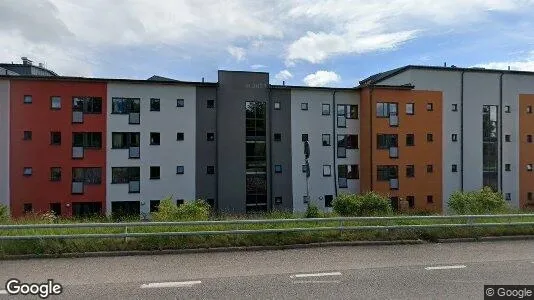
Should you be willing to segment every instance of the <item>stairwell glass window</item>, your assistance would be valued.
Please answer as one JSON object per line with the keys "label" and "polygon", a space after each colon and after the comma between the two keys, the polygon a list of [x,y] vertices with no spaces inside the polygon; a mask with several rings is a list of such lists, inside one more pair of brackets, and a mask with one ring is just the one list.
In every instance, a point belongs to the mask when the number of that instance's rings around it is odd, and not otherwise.
{"label": "stairwell glass window", "polygon": [[308,103],[303,102],[302,104],[301,102],[301,110],[307,111],[308,109]]}
{"label": "stairwell glass window", "polygon": [[156,98],[151,98],[150,101],[150,111],[160,111],[160,99]]}
{"label": "stairwell glass window", "polygon": [[407,103],[406,106],[406,114],[409,115],[414,115],[415,113],[414,103]]}
{"label": "stairwell glass window", "polygon": [[275,165],[274,168],[275,173],[282,173],[282,166],[280,165]]}
{"label": "stairwell glass window", "polygon": [[50,181],[60,181],[61,179],[61,168],[59,167],[53,167],[51,168],[50,169]]}
{"label": "stairwell glass window", "polygon": [[330,115],[330,104],[327,104],[323,103],[322,106],[322,115]]}
{"label": "stairwell glass window", "polygon": [[61,97],[57,96],[53,96],[50,98],[51,102],[51,109],[56,110],[62,109],[61,108]]}
{"label": "stairwell glass window", "polygon": [[177,99],[176,104],[177,102],[176,106],[180,108],[183,107],[184,107],[185,104],[184,99]]}
{"label": "stairwell glass window", "polygon": [[510,170],[511,172],[511,164],[505,164],[505,171],[509,172]]}
{"label": "stairwell glass window", "polygon": [[325,146],[331,146],[331,135],[329,134],[322,134],[322,145]]}

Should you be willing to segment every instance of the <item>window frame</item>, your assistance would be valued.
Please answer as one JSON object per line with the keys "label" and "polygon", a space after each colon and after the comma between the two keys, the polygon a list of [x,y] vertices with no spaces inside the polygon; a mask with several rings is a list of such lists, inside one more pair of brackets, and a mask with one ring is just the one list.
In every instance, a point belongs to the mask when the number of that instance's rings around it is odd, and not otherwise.
{"label": "window frame", "polygon": [[[161,99],[159,98],[150,98],[150,104],[149,102],[150,108],[149,110],[152,112],[157,112],[161,111]],[[156,108],[156,104],[157,102],[157,106]]]}
{"label": "window frame", "polygon": [[453,103],[452,106],[451,111],[456,112],[458,111],[458,105],[457,103]]}
{"label": "window frame", "polygon": [[327,164],[323,164],[323,177],[331,177],[332,175],[331,165]]}
{"label": "window frame", "polygon": [[427,133],[427,134],[426,138],[427,142],[431,142],[435,141],[433,139],[433,133]]}
{"label": "window frame", "polygon": [[[88,185],[100,185],[102,184],[103,172],[102,167],[72,167],[71,172],[72,170],[72,182],[81,182]],[[77,170],[81,170],[82,174],[81,178],[82,177],[81,181],[78,178],[78,181],[75,175],[76,171]],[[94,176],[96,177],[87,176],[89,175],[87,174],[92,175],[98,174],[100,176]]]}
{"label": "window frame", "polygon": [[281,133],[274,133],[273,136],[273,140],[276,142],[281,142]]}
{"label": "window frame", "polygon": [[[32,176],[33,174],[33,167],[23,167],[23,176]],[[28,171],[30,172],[27,172]]]}
{"label": "window frame", "polygon": [[[326,116],[327,116],[331,115],[331,111],[330,104],[328,103],[322,103],[321,110],[321,115]],[[325,107],[327,108],[325,112]]]}
{"label": "window frame", "polygon": [[29,130],[25,130],[24,132],[23,130],[23,140],[26,141],[31,141],[33,136],[33,132]]}
{"label": "window frame", "polygon": [[505,110],[504,108],[505,112],[506,113],[511,113],[511,106],[509,105],[505,105]]}
{"label": "window frame", "polygon": [[[409,134],[406,134],[405,139],[405,144],[407,147],[411,147],[415,146],[415,134],[411,133],[407,133]],[[410,145],[408,142],[408,138],[410,137],[412,138],[412,142]]]}
{"label": "window frame", "polygon": [[177,165],[176,168],[176,174],[179,175],[183,175],[185,172],[185,167],[182,165]]}
{"label": "window frame", "polygon": [[453,142],[457,142],[458,140],[458,136],[455,132],[454,134],[451,134],[451,141]]}
{"label": "window frame", "polygon": [[[61,110],[62,106],[61,100],[61,96],[50,96],[50,109],[53,110]],[[59,98],[59,105],[58,107],[54,107],[54,100],[58,100]]]}
{"label": "window frame", "polygon": [[177,98],[176,101],[176,106],[177,108],[181,108],[185,107],[185,99],[181,98]]}
{"label": "window frame", "polygon": [[[331,146],[331,134],[322,134],[322,146]],[[327,140],[325,140],[325,137],[327,137]]]}
{"label": "window frame", "polygon": [[[72,99],[72,110],[75,111],[80,111],[84,114],[102,114],[102,104],[103,100],[102,97],[92,96],[73,96]],[[78,102],[81,102],[81,107],[78,107]],[[95,107],[98,107],[98,110],[95,109]],[[99,103],[96,106],[95,103]]]}
{"label": "window frame", "polygon": [[[58,146],[61,145],[62,140],[62,136],[61,131],[51,131],[50,134],[50,145],[54,146]],[[59,136],[59,142],[55,142],[54,139],[55,136]]]}
{"label": "window frame", "polygon": [[[33,102],[33,96],[31,95],[24,95],[23,98],[23,104],[32,104]],[[28,100],[29,98],[29,102]]]}
{"label": "window frame", "polygon": [[458,165],[456,164],[452,164],[451,167],[451,172],[453,173],[457,173],[458,171]]}
{"label": "window frame", "polygon": [[301,134],[301,141],[304,142],[309,142],[309,135],[307,134]]}
{"label": "window frame", "polygon": [[[160,146],[161,144],[161,136],[160,132],[150,132],[149,136],[150,142],[149,140],[149,145],[154,146]],[[153,134],[154,135],[154,139],[157,135],[157,144],[153,139]]]}
{"label": "window frame", "polygon": [[[413,165],[406,165],[405,170],[405,177],[408,178],[415,178],[415,165],[411,164]],[[408,171],[411,170],[411,172]]]}
{"label": "window frame", "polygon": [[426,173],[434,173],[433,164],[427,164],[426,167]]}
{"label": "window frame", "polygon": [[505,137],[505,142],[511,142],[511,135],[510,134],[506,134]]}
{"label": "window frame", "polygon": [[177,132],[176,136],[176,140],[179,141],[184,141],[185,139],[185,133],[183,132]]}
{"label": "window frame", "polygon": [[301,102],[301,110],[303,111],[307,111],[309,110],[309,106],[307,102]]}
{"label": "window frame", "polygon": [[273,109],[276,110],[281,110],[281,105],[280,101],[275,101],[273,105]]}
{"label": "window frame", "polygon": [[[112,167],[111,178],[111,184],[127,184],[132,181],[141,181],[141,168],[137,166],[138,167]],[[119,169],[123,169],[124,172],[126,176],[124,177],[120,177],[118,178],[114,176],[114,171]],[[121,180],[116,180],[119,179]]]}
{"label": "window frame", "polygon": [[[54,182],[58,182],[61,181],[62,177],[62,172],[61,167],[51,167],[50,170],[50,181]],[[55,172],[56,170],[56,174]],[[54,176],[55,175],[57,176]]]}
{"label": "window frame", "polygon": [[[405,109],[406,111],[406,115],[415,115],[415,103],[411,102],[410,103],[406,103]],[[408,107],[411,107],[411,111],[410,113]]]}
{"label": "window frame", "polygon": [[214,109],[215,107],[215,100],[213,99],[207,99],[206,102],[206,108],[209,109]]}
{"label": "window frame", "polygon": [[157,180],[161,179],[161,170],[160,166],[150,166],[149,169],[149,179],[152,180]]}
{"label": "window frame", "polygon": [[426,110],[430,112],[434,111],[433,103],[431,102],[427,102],[426,106]]}
{"label": "window frame", "polygon": [[282,165],[279,164],[275,164],[274,167],[274,173],[278,173],[276,174],[282,173]]}
{"label": "window frame", "polygon": [[214,142],[215,140],[215,133],[213,132],[207,132],[206,135],[206,141],[210,142]]}
{"label": "window frame", "polygon": [[511,164],[507,163],[505,164],[505,168],[504,168],[506,172],[510,172],[511,170]]}
{"label": "window frame", "polygon": [[206,174],[209,175],[214,175],[215,173],[215,166],[213,165],[210,165],[206,166]]}

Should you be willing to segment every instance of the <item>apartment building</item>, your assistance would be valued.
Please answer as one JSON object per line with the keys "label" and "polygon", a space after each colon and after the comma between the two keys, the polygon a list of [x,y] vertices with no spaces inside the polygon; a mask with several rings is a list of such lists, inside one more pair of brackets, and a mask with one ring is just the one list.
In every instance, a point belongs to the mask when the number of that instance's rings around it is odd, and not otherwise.
{"label": "apartment building", "polygon": [[[0,140],[7,142],[0,144],[0,202],[8,205],[13,216],[22,216],[25,212],[52,210],[64,216],[81,216],[94,213],[111,214],[118,213],[140,215],[144,218],[156,210],[160,200],[169,196],[178,205],[192,199],[204,198],[218,212],[249,213],[273,210],[304,211],[311,202],[326,211],[331,209],[332,202],[340,193],[358,193],[373,190],[389,196],[395,209],[446,211],[448,198],[454,191],[478,189],[486,185],[501,191],[513,207],[533,208],[534,182],[532,140],[534,93],[534,73],[526,72],[418,66],[407,66],[368,77],[355,88],[338,88],[270,85],[268,72],[218,71],[218,82],[185,82],[155,76],[145,80],[0,75]],[[304,147],[309,148],[309,158],[305,158]]]}

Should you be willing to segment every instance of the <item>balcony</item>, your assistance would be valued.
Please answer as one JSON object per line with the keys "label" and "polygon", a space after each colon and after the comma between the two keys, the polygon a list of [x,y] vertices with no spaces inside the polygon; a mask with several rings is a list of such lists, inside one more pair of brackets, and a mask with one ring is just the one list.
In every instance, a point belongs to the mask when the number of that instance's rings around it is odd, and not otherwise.
{"label": "balcony", "polygon": [[391,127],[395,127],[399,125],[399,120],[397,115],[390,115],[389,118],[389,124]]}
{"label": "balcony", "polygon": [[391,190],[398,190],[399,188],[399,183],[398,178],[393,178],[389,179],[389,185]]}
{"label": "balcony", "polygon": [[129,158],[136,158],[134,159],[140,158],[140,147],[129,147]]}
{"label": "balcony", "polygon": [[140,191],[140,181],[129,181],[129,193],[139,193]]}
{"label": "balcony", "polygon": [[392,158],[397,158],[399,157],[398,152],[398,147],[390,147],[389,150],[389,157]]}
{"label": "balcony", "polygon": [[140,124],[140,113],[136,113],[133,112],[129,113],[129,124]]}
{"label": "balcony", "polygon": [[72,158],[79,159],[84,157],[84,148],[82,147],[72,147]]}
{"label": "balcony", "polygon": [[84,115],[82,111],[73,111],[72,114],[72,123],[83,123],[84,119]]}
{"label": "balcony", "polygon": [[72,182],[71,191],[72,194],[83,194],[84,192],[84,182]]}

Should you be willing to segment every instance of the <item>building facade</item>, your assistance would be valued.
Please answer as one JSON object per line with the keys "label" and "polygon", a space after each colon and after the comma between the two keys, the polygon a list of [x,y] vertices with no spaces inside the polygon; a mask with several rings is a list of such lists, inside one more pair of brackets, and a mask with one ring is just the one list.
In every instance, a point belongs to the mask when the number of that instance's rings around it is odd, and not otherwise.
{"label": "building facade", "polygon": [[[0,202],[10,207],[11,214],[16,217],[31,211],[53,211],[63,216],[82,216],[96,213],[140,215],[144,218],[156,210],[160,200],[169,197],[178,205],[192,199],[205,199],[216,211],[237,214],[277,210],[303,212],[310,203],[327,212],[339,194],[376,191],[391,198],[393,208],[446,212],[448,199],[454,191],[479,189],[486,185],[502,192],[513,207],[534,208],[534,187],[532,139],[534,95],[534,74],[526,72],[414,66],[407,66],[369,77],[354,88],[336,88],[270,85],[268,72],[218,71],[218,82],[186,82],[157,77],[146,80],[133,80],[44,76],[0,75],[0,140],[6,142],[0,144]],[[304,152],[305,143],[309,146],[308,166]]]}

